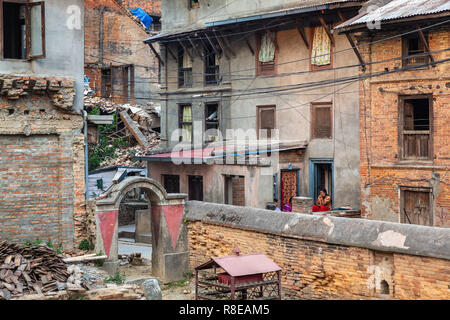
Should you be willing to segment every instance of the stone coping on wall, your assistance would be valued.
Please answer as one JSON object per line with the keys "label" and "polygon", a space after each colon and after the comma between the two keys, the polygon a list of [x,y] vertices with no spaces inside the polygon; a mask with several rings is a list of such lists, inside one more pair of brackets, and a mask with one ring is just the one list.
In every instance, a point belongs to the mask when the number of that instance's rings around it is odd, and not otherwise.
{"label": "stone coping on wall", "polygon": [[269,210],[193,201],[188,201],[185,205],[185,219],[192,222],[196,221],[247,230],[327,243],[365,248],[382,251],[401,253],[420,256],[440,258],[450,260],[450,229],[362,219],[357,219],[327,216],[317,216],[308,214],[277,212]]}

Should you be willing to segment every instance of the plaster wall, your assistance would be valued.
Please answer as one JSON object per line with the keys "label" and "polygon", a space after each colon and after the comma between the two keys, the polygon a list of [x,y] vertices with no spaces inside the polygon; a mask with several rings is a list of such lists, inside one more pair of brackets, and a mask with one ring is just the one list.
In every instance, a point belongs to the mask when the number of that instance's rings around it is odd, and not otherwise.
{"label": "plaster wall", "polygon": [[84,72],[83,73],[84,59],[84,0],[45,0],[45,25],[46,47],[46,57],[42,59],[38,59],[30,61],[6,59],[0,61],[0,73],[12,73],[22,75],[44,77],[68,77],[75,80],[76,95],[72,109],[79,113],[83,108]]}

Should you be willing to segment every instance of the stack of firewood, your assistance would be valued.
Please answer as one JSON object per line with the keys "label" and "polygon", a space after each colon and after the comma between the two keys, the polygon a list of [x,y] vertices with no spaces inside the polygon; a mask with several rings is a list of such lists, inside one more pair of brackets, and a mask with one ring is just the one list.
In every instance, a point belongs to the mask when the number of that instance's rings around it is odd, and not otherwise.
{"label": "stack of firewood", "polygon": [[66,283],[70,275],[68,271],[61,255],[57,255],[53,250],[45,245],[41,245],[36,247],[30,246],[22,246],[2,241],[0,244],[0,299],[8,299],[27,294],[41,294],[58,290],[58,283]]}

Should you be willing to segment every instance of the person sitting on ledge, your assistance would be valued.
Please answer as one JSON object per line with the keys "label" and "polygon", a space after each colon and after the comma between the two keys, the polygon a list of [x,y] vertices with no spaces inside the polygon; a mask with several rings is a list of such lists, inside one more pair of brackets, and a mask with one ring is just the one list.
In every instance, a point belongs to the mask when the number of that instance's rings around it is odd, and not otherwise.
{"label": "person sitting on ledge", "polygon": [[290,197],[287,203],[285,203],[282,209],[283,212],[292,212],[292,201],[293,197]]}
{"label": "person sitting on ledge", "polygon": [[323,189],[320,189],[319,194],[316,205],[314,205],[312,211],[315,212],[319,212],[330,211],[331,209],[331,197],[327,194],[327,190],[325,188],[321,188]]}

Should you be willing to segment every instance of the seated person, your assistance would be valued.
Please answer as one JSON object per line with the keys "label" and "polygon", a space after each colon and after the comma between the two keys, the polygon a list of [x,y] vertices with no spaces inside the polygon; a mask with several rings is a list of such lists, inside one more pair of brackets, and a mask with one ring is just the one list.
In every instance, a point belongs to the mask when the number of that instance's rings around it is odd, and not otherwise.
{"label": "seated person", "polygon": [[293,197],[290,197],[288,202],[284,204],[282,211],[285,212],[292,212],[292,201]]}
{"label": "seated person", "polygon": [[327,190],[324,188],[320,189],[320,190],[316,205],[314,205],[312,210],[313,212],[317,212],[330,211],[331,209],[331,197],[327,194]]}
{"label": "seated person", "polygon": [[278,206],[278,199],[274,199],[273,203],[275,206],[275,211],[277,211],[281,212],[280,208]]}

